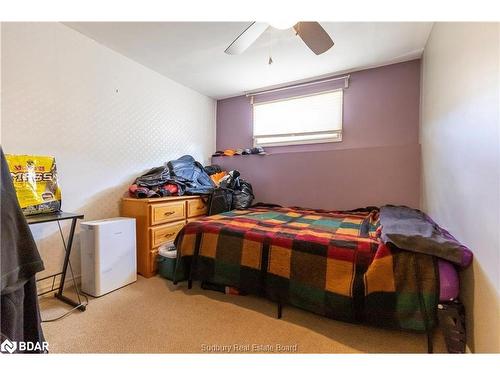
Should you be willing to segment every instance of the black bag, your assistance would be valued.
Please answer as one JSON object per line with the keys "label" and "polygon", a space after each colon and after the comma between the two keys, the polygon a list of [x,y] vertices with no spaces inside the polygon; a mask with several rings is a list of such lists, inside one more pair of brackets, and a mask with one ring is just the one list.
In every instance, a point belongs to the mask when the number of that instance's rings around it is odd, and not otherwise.
{"label": "black bag", "polygon": [[239,189],[233,191],[232,206],[233,209],[245,209],[251,206],[254,197],[252,185],[243,179],[239,179]]}
{"label": "black bag", "polygon": [[224,212],[230,211],[232,206],[232,197],[233,193],[230,189],[220,188],[216,188],[212,193],[209,198],[208,207],[208,216],[215,215]]}

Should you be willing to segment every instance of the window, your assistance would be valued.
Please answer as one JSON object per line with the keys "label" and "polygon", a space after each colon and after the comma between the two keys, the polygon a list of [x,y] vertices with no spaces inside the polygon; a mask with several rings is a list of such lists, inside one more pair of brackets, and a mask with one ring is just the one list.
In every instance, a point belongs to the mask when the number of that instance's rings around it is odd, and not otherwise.
{"label": "window", "polygon": [[255,146],[276,146],[314,143],[337,142],[342,140],[342,122],[343,90],[335,90],[316,94],[253,104],[253,133]]}

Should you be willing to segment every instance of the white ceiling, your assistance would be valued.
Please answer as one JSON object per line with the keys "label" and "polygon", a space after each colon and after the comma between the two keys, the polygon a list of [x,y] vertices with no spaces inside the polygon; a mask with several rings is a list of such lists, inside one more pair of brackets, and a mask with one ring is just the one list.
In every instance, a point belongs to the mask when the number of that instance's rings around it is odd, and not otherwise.
{"label": "white ceiling", "polygon": [[[400,23],[356,23],[320,22],[335,42],[335,46],[322,55],[315,56],[292,30],[280,30],[269,28],[243,55],[233,56],[224,54],[225,49],[251,22],[78,22],[65,24],[104,45],[180,83],[208,96],[218,99],[242,94],[246,91],[348,71],[409,60],[420,57],[433,24],[416,22]],[[267,63],[270,54],[275,62],[270,67]]]}

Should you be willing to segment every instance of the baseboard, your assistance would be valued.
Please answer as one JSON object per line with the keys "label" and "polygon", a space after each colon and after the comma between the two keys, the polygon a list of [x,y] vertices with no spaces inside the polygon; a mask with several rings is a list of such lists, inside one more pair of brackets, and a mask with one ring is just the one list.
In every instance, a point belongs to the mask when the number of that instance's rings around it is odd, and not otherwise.
{"label": "baseboard", "polygon": [[[52,278],[50,278],[37,282],[37,291],[39,295],[40,295],[44,293],[47,293],[40,297],[50,297],[54,295],[48,292],[53,288],[55,289],[59,288],[60,282],[56,282],[52,288]],[[64,288],[65,290],[71,287],[73,287],[73,282],[72,278],[67,276],[65,282]],[[81,275],[75,275],[75,281],[78,286],[82,285],[81,284]]]}

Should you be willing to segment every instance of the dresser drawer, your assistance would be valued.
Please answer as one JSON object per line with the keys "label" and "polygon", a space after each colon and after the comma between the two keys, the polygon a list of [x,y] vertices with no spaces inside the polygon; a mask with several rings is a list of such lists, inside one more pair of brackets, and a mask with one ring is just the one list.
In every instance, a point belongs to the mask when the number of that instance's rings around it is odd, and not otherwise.
{"label": "dresser drawer", "polygon": [[181,220],[185,219],[185,201],[179,201],[177,202],[171,202],[151,205],[150,225],[154,225]]}
{"label": "dresser drawer", "polygon": [[172,242],[175,240],[177,233],[185,226],[184,221],[178,223],[167,224],[151,228],[150,229],[151,247],[154,248],[159,246],[164,243],[168,242]]}
{"label": "dresser drawer", "polygon": [[187,215],[189,218],[204,215],[207,213],[207,206],[205,202],[201,199],[196,199],[192,200],[188,200],[187,203],[187,207],[188,215]]}

